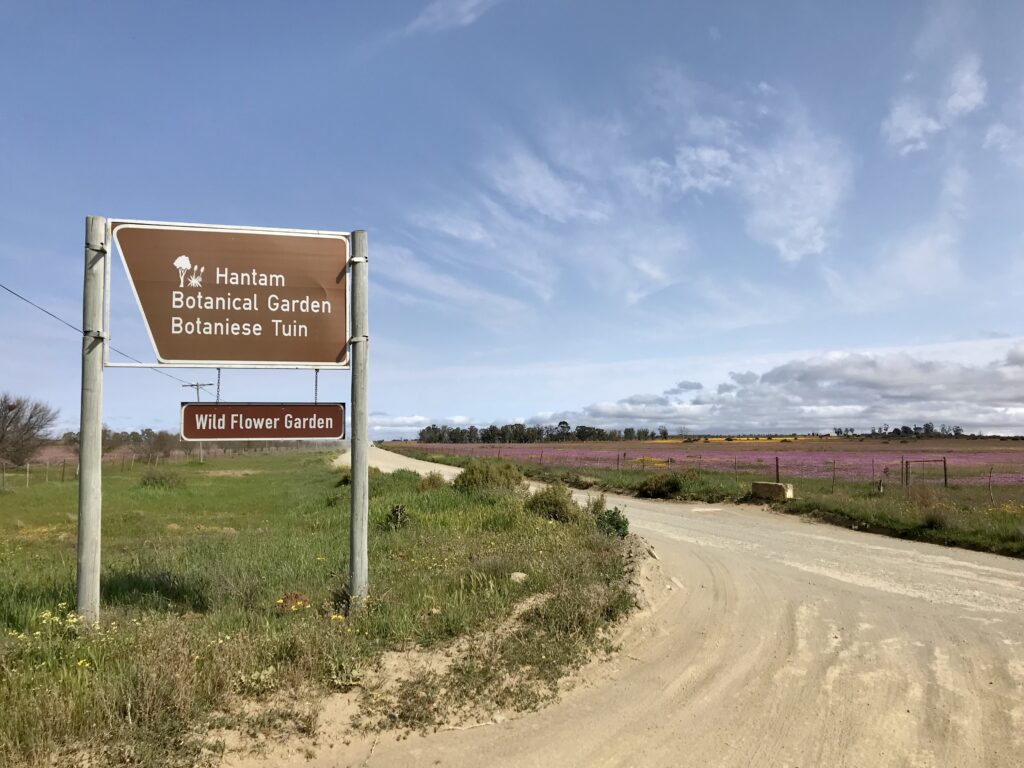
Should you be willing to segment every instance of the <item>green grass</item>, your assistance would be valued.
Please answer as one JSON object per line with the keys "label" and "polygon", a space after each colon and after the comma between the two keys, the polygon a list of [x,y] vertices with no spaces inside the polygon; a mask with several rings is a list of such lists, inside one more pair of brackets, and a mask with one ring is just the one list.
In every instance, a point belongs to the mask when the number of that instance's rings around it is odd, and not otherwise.
{"label": "green grass", "polygon": [[[0,496],[0,764],[81,763],[85,754],[101,765],[190,765],[216,761],[218,745],[205,735],[208,725],[286,729],[305,735],[315,729],[317,695],[356,687],[385,651],[440,647],[507,622],[522,600],[533,597],[537,604],[501,637],[477,642],[438,679],[409,681],[418,698],[399,707],[397,693],[367,695],[363,725],[424,727],[462,708],[529,707],[553,695],[559,678],[596,646],[600,629],[632,605],[621,539],[602,534],[592,519],[557,525],[525,511],[523,493],[461,492],[435,479],[425,483],[414,473],[370,474],[370,596],[365,608],[346,618],[341,607],[346,584],[349,495],[345,474],[329,466],[330,455],[290,453],[229,458],[162,469],[159,477],[112,473],[104,481],[102,623],[86,629],[70,611],[74,601],[76,483],[44,483]],[[251,697],[269,700],[246,719],[240,704]],[[274,698],[296,693],[304,704],[279,708]],[[522,584],[508,578],[516,570],[529,575]]]}
{"label": "green grass", "polygon": [[[796,499],[774,505],[780,511],[808,516],[838,525],[899,537],[996,553],[1016,557],[1024,557],[1024,504],[1006,497],[991,501],[985,486],[952,484],[948,489],[934,483],[906,487],[890,485],[880,494],[866,482],[837,481],[833,492],[831,479],[782,479],[795,485]],[[755,480],[765,480],[763,476],[689,470],[678,472],[581,468],[513,461],[528,478],[546,482],[560,482],[579,489],[590,488],[651,498],[669,498],[709,502],[764,503],[749,497],[750,483]],[[468,457],[429,453],[404,444],[389,444],[388,449],[426,460],[464,467]],[[491,459],[472,459],[476,461],[495,461]]]}

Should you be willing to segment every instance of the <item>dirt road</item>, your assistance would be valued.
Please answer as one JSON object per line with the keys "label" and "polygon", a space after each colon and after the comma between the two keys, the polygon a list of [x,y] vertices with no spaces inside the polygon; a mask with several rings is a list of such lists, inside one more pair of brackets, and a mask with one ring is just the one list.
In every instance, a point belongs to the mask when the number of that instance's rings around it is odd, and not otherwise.
{"label": "dirt road", "polygon": [[[658,554],[649,589],[650,608],[629,623],[620,653],[611,661],[589,667],[582,683],[547,710],[471,730],[442,732],[400,741],[385,735],[370,752],[323,753],[305,765],[359,765],[384,766],[877,766],[1024,766],[1024,561],[857,533],[746,506],[656,502],[609,496]],[[454,470],[371,449],[371,463],[388,472],[401,467],[453,474]]]}

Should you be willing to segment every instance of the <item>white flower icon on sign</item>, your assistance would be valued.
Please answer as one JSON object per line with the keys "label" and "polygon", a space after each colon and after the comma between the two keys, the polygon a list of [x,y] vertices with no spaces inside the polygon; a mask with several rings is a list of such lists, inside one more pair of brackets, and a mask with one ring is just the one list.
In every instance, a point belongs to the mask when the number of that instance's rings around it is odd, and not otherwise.
{"label": "white flower icon on sign", "polygon": [[188,287],[197,288],[202,286],[203,273],[206,267],[193,266],[188,256],[183,254],[174,260],[173,265],[177,269],[179,276],[179,287],[185,287],[187,281]]}

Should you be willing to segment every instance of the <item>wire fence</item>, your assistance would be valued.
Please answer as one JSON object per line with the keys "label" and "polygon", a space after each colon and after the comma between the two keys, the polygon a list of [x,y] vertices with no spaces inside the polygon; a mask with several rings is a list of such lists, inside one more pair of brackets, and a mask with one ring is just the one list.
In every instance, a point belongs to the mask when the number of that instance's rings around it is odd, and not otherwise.
{"label": "wire fence", "polygon": [[[168,465],[180,465],[198,462],[213,458],[241,456],[257,453],[273,453],[309,450],[309,445],[260,443],[240,446],[206,446],[201,460],[197,449],[190,452],[179,450],[168,452],[141,452],[121,451],[105,455],[102,461],[103,473],[107,475],[128,475]],[[19,465],[0,458],[0,492],[12,491],[50,483],[77,482],[80,469],[77,457],[71,457],[29,462]]]}
{"label": "wire fence", "polygon": [[783,482],[815,481],[816,485],[826,484],[833,487],[859,483],[876,490],[895,487],[910,488],[917,486],[951,489],[977,489],[986,493],[991,500],[1024,500],[1024,451],[1011,456],[997,452],[933,454],[904,454],[857,452],[835,453],[803,451],[780,452],[649,450],[617,450],[605,448],[561,447],[537,444],[421,444],[413,446],[416,451],[487,458],[497,458],[556,467],[569,467],[584,471],[588,469],[709,473],[731,476],[738,480],[765,480]]}

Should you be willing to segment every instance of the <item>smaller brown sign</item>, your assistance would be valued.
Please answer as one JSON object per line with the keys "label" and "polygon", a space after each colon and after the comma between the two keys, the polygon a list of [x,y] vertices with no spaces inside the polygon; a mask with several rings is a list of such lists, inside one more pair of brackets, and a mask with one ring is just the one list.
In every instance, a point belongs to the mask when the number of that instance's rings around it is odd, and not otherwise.
{"label": "smaller brown sign", "polygon": [[330,440],[344,438],[345,403],[211,403],[189,402],[181,405],[181,439],[188,441],[292,440]]}

